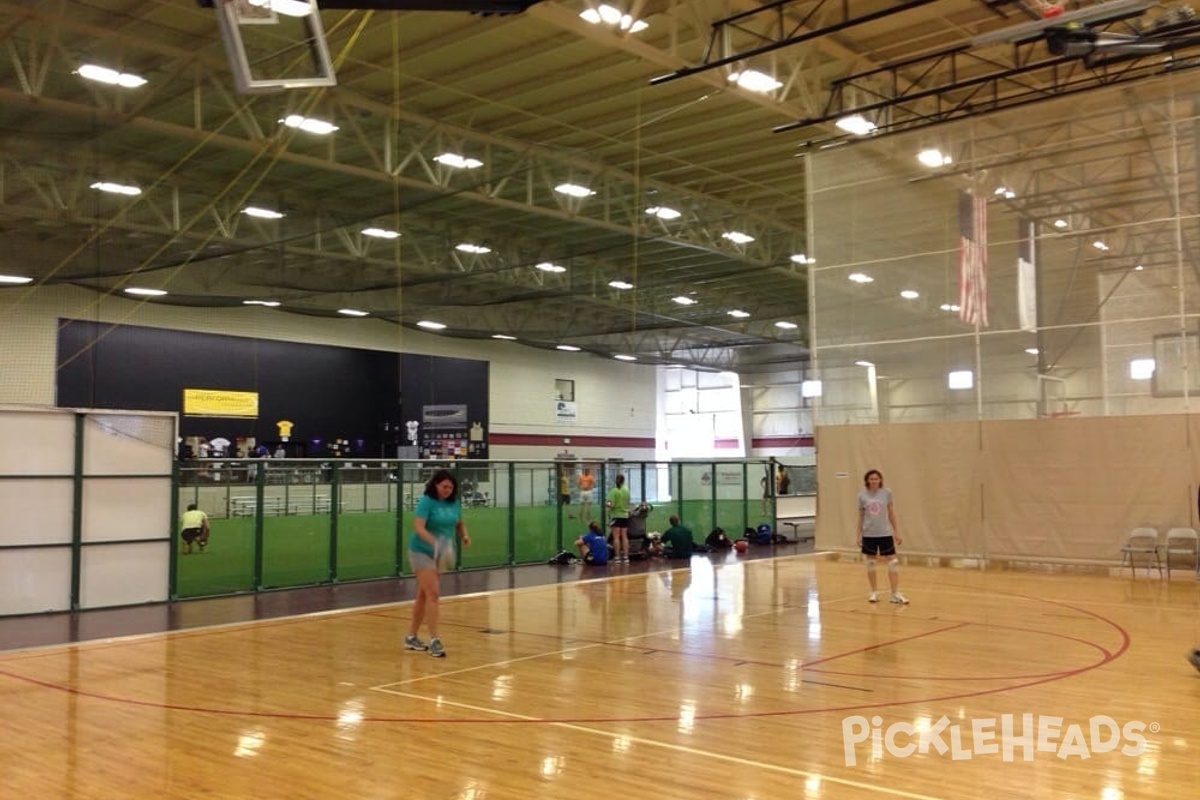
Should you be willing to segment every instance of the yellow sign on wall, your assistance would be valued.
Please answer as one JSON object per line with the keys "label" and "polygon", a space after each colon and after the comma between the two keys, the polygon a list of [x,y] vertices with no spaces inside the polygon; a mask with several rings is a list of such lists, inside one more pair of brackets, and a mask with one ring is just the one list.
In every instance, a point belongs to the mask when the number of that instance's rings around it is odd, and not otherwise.
{"label": "yellow sign on wall", "polygon": [[257,418],[259,413],[258,406],[258,392],[252,392],[206,389],[184,389],[183,412],[185,416],[230,417],[241,417]]}

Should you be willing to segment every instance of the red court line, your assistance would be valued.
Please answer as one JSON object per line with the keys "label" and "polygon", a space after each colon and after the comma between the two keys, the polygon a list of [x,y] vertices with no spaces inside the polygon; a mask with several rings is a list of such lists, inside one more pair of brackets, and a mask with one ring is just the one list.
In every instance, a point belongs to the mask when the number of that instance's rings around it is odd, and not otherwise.
{"label": "red court line", "polygon": [[[1061,601],[1052,601],[1023,595],[1011,594],[1031,601],[1061,605],[1109,625],[1121,636],[1122,644],[1115,652],[1106,655],[1096,662],[1010,685],[928,697],[883,700],[874,702],[812,708],[786,709],[757,712],[723,712],[696,715],[695,719],[705,721],[809,715],[926,704],[981,697],[1041,685],[1075,676],[1107,664],[1124,654],[1132,642],[1127,630],[1108,618]],[[224,716],[334,722],[339,718],[337,714],[226,709],[122,698],[53,683],[0,670],[1,676],[81,697],[141,707]],[[433,717],[370,716],[362,718],[364,723],[407,724],[483,724],[487,725],[542,724],[592,724],[622,722],[675,722],[678,718],[677,712],[667,715],[517,719],[490,716],[474,718],[469,717],[449,719]],[[876,647],[871,646],[824,659],[830,660]],[[910,639],[940,631],[934,631],[905,638]],[[968,623],[961,623],[945,630],[961,627]]]}

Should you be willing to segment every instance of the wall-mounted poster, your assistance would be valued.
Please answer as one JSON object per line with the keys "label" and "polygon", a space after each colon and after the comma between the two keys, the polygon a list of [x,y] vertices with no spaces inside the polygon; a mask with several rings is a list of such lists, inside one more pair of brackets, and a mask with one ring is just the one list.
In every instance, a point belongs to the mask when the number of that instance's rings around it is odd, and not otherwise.
{"label": "wall-mounted poster", "polygon": [[577,405],[575,402],[562,400],[555,400],[555,407],[556,421],[561,424],[568,424],[577,422]]}

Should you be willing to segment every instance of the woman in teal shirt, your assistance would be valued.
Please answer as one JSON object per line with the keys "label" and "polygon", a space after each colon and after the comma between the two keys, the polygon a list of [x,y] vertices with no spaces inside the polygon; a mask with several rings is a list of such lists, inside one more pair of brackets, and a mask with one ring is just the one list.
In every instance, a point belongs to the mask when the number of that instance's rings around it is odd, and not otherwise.
{"label": "woman in teal shirt", "polygon": [[[471,544],[465,524],[461,518],[461,506],[457,494],[458,484],[453,472],[443,469],[434,472],[414,510],[413,529],[409,537],[409,561],[415,573],[417,588],[410,627],[404,641],[405,649],[428,651],[433,657],[445,657],[445,652],[438,633],[439,606],[439,561],[452,560],[456,539],[463,547]],[[422,622],[427,622],[430,638],[428,644],[417,636]]]}
{"label": "woman in teal shirt", "polygon": [[630,491],[625,485],[624,475],[617,474],[614,480],[615,486],[607,493],[607,505],[612,514],[610,521],[610,532],[612,536],[614,553],[614,560],[618,562],[629,562],[629,551],[628,536]]}

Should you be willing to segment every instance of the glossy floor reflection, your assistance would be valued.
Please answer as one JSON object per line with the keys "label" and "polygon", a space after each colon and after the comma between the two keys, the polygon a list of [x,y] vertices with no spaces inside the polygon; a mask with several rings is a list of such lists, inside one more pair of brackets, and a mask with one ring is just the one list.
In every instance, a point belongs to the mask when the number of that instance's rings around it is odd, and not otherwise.
{"label": "glossy floor reflection", "polygon": [[862,566],[813,555],[738,562],[694,559],[688,569],[631,572],[445,598],[443,608],[444,661],[399,648],[410,605],[406,602],[0,654],[0,703],[10,735],[0,738],[0,797],[118,797],[591,798],[626,795],[656,798],[1058,798],[1062,800],[1191,797],[1200,776],[1200,676],[1183,657],[1200,635],[1200,593],[1195,582],[906,567],[903,577],[912,605],[868,604]]}

